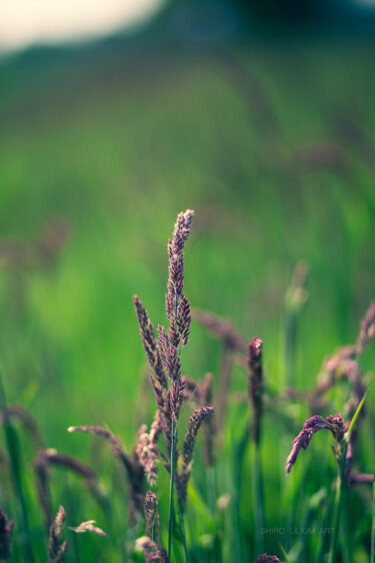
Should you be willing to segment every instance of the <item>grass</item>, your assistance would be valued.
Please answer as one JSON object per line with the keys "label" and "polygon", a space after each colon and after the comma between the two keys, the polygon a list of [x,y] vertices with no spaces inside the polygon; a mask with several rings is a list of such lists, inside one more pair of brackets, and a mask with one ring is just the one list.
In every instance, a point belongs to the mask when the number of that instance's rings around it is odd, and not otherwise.
{"label": "grass", "polygon": [[[27,405],[43,429],[46,444],[92,463],[113,502],[111,525],[115,541],[86,535],[70,537],[71,560],[119,561],[118,545],[131,542],[133,531],[124,530],[127,492],[120,469],[104,449],[84,437],[67,435],[66,428],[77,424],[105,424],[121,436],[129,450],[141,422],[151,422],[153,396],[147,391],[139,391],[145,367],[132,302],[134,292],[146,297],[151,319],[162,319],[166,276],[166,243],[176,214],[187,207],[196,209],[196,221],[185,260],[185,286],[191,305],[232,319],[248,340],[258,333],[265,343],[264,367],[268,384],[278,390],[285,383],[285,293],[295,265],[302,259],[309,263],[308,300],[298,316],[298,333],[293,356],[293,378],[296,388],[312,387],[324,357],[353,339],[375,288],[374,229],[375,206],[374,171],[362,143],[342,131],[345,118],[359,124],[371,147],[374,142],[374,78],[370,72],[373,46],[366,44],[307,44],[297,46],[253,43],[235,53],[242,65],[236,75],[219,54],[162,54],[154,62],[140,61],[139,68],[112,52],[111,57],[71,64],[68,57],[55,64],[35,60],[32,66],[1,63],[6,84],[0,104],[0,114],[6,134],[0,138],[0,233],[2,237],[39,238],[47,222],[57,214],[68,223],[69,239],[52,267],[3,268],[0,279],[0,350],[7,399]],[[254,523],[248,509],[252,500],[250,452],[244,452],[239,473],[238,525],[233,530],[226,513],[211,514],[204,472],[194,472],[194,493],[185,520],[192,561],[210,561],[216,552],[231,554],[232,545],[244,560],[249,556],[247,539],[254,536]],[[261,453],[267,528],[286,527],[281,495],[289,512],[302,515],[301,483],[309,497],[335,478],[335,462],[327,457],[318,470],[298,468],[287,482],[283,475],[287,445],[280,439],[275,414],[267,413]],[[216,474],[216,495],[231,494],[237,485],[232,470],[233,445],[240,442],[248,407],[237,401],[235,392],[246,392],[246,373],[235,367],[222,455]],[[58,469],[52,474],[53,504],[65,506],[69,527],[93,518],[104,528],[104,515],[77,478]],[[189,346],[184,353],[184,371],[199,380],[206,371],[219,372],[220,344],[193,321]],[[370,510],[366,492],[357,487],[350,497],[349,523],[355,521],[352,559],[361,563],[370,553]],[[26,467],[34,455],[22,428],[17,425],[26,483],[25,489],[39,560],[46,560],[42,539],[42,517],[36,506],[32,471]],[[308,166],[300,148],[324,141],[339,147],[343,165]],[[372,424],[375,416],[370,393],[360,443],[361,470],[373,473],[374,459]],[[290,444],[309,414],[304,404],[286,406],[286,443]],[[275,121],[267,121],[245,88],[254,78],[260,85]],[[267,551],[280,555],[278,539],[290,555],[296,538],[269,534],[264,537]],[[362,372],[373,370],[375,351],[371,345],[361,359]],[[0,505],[11,518],[13,502],[4,488],[0,491]],[[168,503],[168,486],[161,480],[160,514],[165,514]],[[307,537],[305,553],[319,549],[317,535]],[[319,436],[305,458],[312,460],[325,439]],[[317,525],[317,514],[312,512],[305,519],[308,525]],[[214,548],[207,549],[208,536],[214,537]],[[198,447],[196,467],[201,466]]]}

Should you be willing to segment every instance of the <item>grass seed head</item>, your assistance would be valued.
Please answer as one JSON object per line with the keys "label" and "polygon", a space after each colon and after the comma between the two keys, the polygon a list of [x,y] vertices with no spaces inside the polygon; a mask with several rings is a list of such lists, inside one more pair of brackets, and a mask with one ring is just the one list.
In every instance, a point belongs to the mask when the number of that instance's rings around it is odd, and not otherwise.
{"label": "grass seed head", "polygon": [[261,432],[261,423],[263,412],[263,375],[262,364],[263,342],[258,336],[255,336],[248,346],[248,356],[249,378],[248,386],[249,392],[249,396],[252,407],[252,419],[251,434],[252,438],[258,446],[260,442]]}

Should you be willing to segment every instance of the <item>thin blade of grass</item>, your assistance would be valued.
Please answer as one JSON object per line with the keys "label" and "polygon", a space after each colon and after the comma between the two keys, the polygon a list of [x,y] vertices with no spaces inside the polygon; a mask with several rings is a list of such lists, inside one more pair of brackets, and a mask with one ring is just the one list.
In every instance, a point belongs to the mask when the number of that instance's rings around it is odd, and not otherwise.
{"label": "thin blade of grass", "polygon": [[280,542],[279,540],[278,542],[277,542],[284,558],[285,558],[285,563],[291,563],[291,561],[286,551]]}
{"label": "thin blade of grass", "polygon": [[349,439],[356,421],[359,415],[367,396],[369,389],[367,389],[362,399],[359,404],[353,417],[351,421],[347,432],[348,438]]}
{"label": "thin blade of grass", "polygon": [[[11,421],[8,419],[3,423],[7,448],[11,464],[13,481],[14,482],[15,492],[18,499],[21,512],[21,519],[22,533],[24,536],[25,540],[24,544],[26,561],[30,563],[34,562],[33,554],[30,542],[30,535],[28,511],[23,485],[23,481],[17,436],[16,432],[12,425]],[[7,408],[7,403],[5,391],[3,383],[1,365],[0,367],[0,409],[3,413]]]}

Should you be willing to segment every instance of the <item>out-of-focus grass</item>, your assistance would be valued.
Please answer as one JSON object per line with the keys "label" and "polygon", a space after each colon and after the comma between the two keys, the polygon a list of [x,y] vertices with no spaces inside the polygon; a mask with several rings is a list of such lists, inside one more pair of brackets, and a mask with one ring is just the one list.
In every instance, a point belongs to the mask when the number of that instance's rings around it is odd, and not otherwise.
{"label": "out-of-focus grass", "polygon": [[[186,251],[185,291],[192,305],[233,319],[249,340],[255,333],[263,337],[266,377],[277,384],[283,383],[284,295],[294,265],[303,258],[310,265],[308,302],[299,319],[296,375],[299,388],[311,386],[323,358],[338,345],[353,342],[375,287],[375,174],[371,154],[375,155],[375,77],[370,73],[374,50],[368,45],[274,45],[252,43],[232,53],[166,55],[136,64],[115,56],[71,66],[53,59],[32,71],[3,64],[3,75],[9,79],[0,103],[0,117],[4,124],[0,142],[0,236],[26,239],[39,236],[50,219],[59,215],[69,226],[69,239],[51,269],[2,269],[0,279],[0,352],[8,401],[25,400],[45,432],[47,445],[84,458],[89,456],[89,438],[67,435],[66,428],[73,424],[107,424],[130,445],[141,421],[137,416],[144,359],[131,297],[138,292],[155,324],[164,322],[163,303],[167,273],[166,243],[178,212],[190,207],[197,211],[191,240]],[[197,380],[208,370],[218,372],[218,345],[199,327],[193,324],[190,343],[184,355],[183,370]],[[263,452],[265,479],[279,489],[283,465],[275,475],[275,466],[286,460],[275,458],[274,442],[280,440],[271,419],[266,424],[266,433],[275,440],[265,441]],[[333,145],[339,157],[325,164],[311,165],[311,146]],[[368,142],[367,148],[341,125],[347,121],[357,123]],[[266,503],[267,519],[278,523],[278,501],[269,494]],[[374,368],[375,351],[373,345],[363,357],[363,371]],[[234,388],[246,391],[246,375],[239,371],[235,373]],[[366,472],[374,465],[374,449],[365,449]],[[231,424],[237,424],[242,407],[231,406]],[[78,497],[72,500],[83,520],[92,516],[79,506]],[[111,488],[113,467],[106,460],[109,472],[102,477]],[[303,422],[302,411],[297,411],[297,425]],[[297,466],[295,480],[303,478]],[[154,406],[150,393],[150,416]],[[65,484],[56,485],[57,495]],[[333,460],[328,470],[334,475]]]}

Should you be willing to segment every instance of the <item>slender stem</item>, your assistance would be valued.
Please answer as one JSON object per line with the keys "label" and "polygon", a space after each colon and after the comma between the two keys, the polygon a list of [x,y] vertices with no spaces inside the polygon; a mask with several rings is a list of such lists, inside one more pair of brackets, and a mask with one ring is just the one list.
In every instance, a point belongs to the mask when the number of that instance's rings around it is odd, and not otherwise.
{"label": "slender stem", "polygon": [[214,517],[215,517],[215,511],[216,513],[215,506],[216,491],[215,480],[215,470],[214,466],[208,466],[206,469],[206,480],[207,484],[208,502],[208,506],[209,506]]}
{"label": "slender stem", "polygon": [[373,487],[373,491],[372,510],[372,521],[371,540],[371,556],[370,563],[375,563],[375,479],[374,477]]}
{"label": "slender stem", "polygon": [[156,517],[154,517],[152,529],[152,541],[156,542]]}
{"label": "slender stem", "polygon": [[[348,526],[347,514],[345,509],[344,509],[341,518],[342,523],[341,527],[343,536],[346,539],[345,544],[345,548],[342,553],[343,563],[352,563],[353,559],[351,553],[352,550],[351,545],[352,544],[351,539],[351,535]],[[345,508],[346,503],[345,500],[345,496],[347,491],[345,490],[343,494],[343,504]]]}
{"label": "slender stem", "polygon": [[183,548],[184,552],[184,559],[185,563],[188,563],[188,555],[186,539],[185,525],[184,516],[184,511],[181,502],[180,498],[179,501],[180,521]]}
{"label": "slender stem", "polygon": [[345,475],[346,457],[348,445],[347,440],[343,448],[339,469],[338,469],[336,493],[334,511],[333,528],[333,532],[329,555],[329,563],[334,563],[335,559],[338,542],[340,527],[340,523],[342,503],[344,493],[345,485]]}
{"label": "slender stem", "polygon": [[368,394],[368,388],[361,400],[351,421],[348,429],[344,436],[344,439],[342,447],[340,463],[338,471],[336,495],[334,512],[333,529],[333,535],[329,555],[329,563],[334,563],[337,547],[340,528],[341,507],[342,507],[343,500],[346,490],[346,482],[345,475],[347,451],[352,431]]}
{"label": "slender stem", "polygon": [[340,524],[341,506],[342,497],[341,476],[338,472],[337,481],[337,487],[336,492],[334,512],[333,525],[333,532],[330,550],[329,555],[329,563],[334,563],[338,540],[339,531],[338,529]]}
{"label": "slender stem", "polygon": [[242,475],[242,468],[243,460],[249,438],[248,437],[249,433],[248,426],[246,423],[245,430],[242,434],[242,436],[235,448],[233,459],[232,482],[233,487],[232,492],[233,499],[232,506],[232,516],[230,520],[232,536],[230,544],[230,560],[241,563],[243,560],[241,549],[241,536],[240,513],[240,495]]}
{"label": "slender stem", "polygon": [[170,487],[169,512],[169,520],[168,543],[168,557],[171,558],[171,548],[173,528],[173,496],[174,488],[175,466],[175,439],[177,428],[177,424],[172,415],[171,434],[171,447],[170,462],[171,466]]}
{"label": "slender stem", "polygon": [[[319,550],[318,551],[316,559],[316,563],[322,563],[325,550],[326,541],[325,540],[326,537],[325,534],[321,534]],[[323,517],[321,525],[321,528],[325,529],[328,527],[329,515],[330,510],[329,503],[327,503],[327,505],[324,516]]]}
{"label": "slender stem", "polygon": [[255,526],[255,547],[258,554],[264,552],[264,546],[263,535],[260,533],[263,525],[263,504],[261,480],[260,469],[260,454],[258,445],[254,443],[253,454],[253,476],[252,480],[253,484],[253,507]]}

